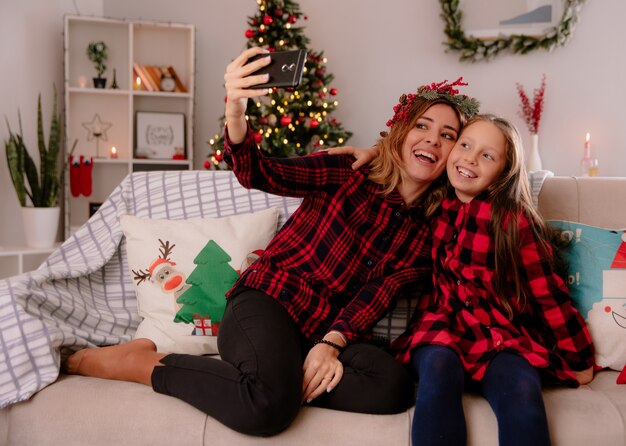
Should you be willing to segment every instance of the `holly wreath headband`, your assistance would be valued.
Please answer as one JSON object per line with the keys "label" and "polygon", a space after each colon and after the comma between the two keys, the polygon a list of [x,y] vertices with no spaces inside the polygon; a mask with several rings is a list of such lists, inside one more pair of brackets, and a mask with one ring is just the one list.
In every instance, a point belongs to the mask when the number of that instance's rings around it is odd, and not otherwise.
{"label": "holly wreath headband", "polygon": [[478,113],[479,103],[476,99],[468,96],[459,94],[459,90],[453,87],[467,86],[469,83],[462,82],[463,78],[459,77],[455,82],[449,84],[447,80],[437,83],[434,82],[429,85],[423,85],[418,88],[416,93],[404,94],[399,98],[399,103],[393,109],[395,113],[393,118],[386,122],[387,127],[392,127],[395,123],[401,121],[407,122],[409,114],[409,109],[417,97],[429,100],[434,100],[442,98],[451,103],[457,105],[461,112],[468,118],[470,118]]}

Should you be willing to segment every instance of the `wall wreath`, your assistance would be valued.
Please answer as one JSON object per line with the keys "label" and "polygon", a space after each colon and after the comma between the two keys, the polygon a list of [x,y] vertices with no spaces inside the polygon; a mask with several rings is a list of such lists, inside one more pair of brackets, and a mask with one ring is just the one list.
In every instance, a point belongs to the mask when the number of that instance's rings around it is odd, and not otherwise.
{"label": "wall wreath", "polygon": [[526,54],[534,50],[542,49],[550,51],[559,46],[563,46],[572,35],[578,19],[579,12],[585,0],[564,0],[563,11],[560,22],[540,35],[513,34],[507,35],[498,35],[498,37],[482,38],[466,35],[462,25],[463,12],[460,6],[460,0],[439,0],[442,8],[441,16],[445,22],[445,27],[444,31],[448,38],[444,43],[448,51],[455,51],[460,53],[460,60],[473,62],[493,59],[497,55],[504,52],[511,52],[517,54]]}

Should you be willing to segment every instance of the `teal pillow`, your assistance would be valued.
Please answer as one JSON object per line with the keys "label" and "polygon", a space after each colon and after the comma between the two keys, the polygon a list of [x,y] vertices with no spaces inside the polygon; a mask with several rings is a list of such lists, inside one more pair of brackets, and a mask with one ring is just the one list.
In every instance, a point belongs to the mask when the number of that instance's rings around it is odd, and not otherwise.
{"label": "teal pillow", "polygon": [[549,225],[562,231],[562,237],[569,242],[563,250],[568,267],[568,286],[576,306],[587,322],[596,351],[596,363],[600,366],[622,371],[626,363],[626,231],[606,229],[572,222],[556,221],[549,221]]}

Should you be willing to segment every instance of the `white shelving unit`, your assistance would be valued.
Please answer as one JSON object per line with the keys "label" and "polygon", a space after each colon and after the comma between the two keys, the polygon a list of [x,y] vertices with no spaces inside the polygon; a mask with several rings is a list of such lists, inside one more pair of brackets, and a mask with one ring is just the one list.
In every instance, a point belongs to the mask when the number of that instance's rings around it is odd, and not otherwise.
{"label": "white shelving unit", "polygon": [[[65,177],[65,233],[66,237],[88,220],[90,205],[103,202],[124,177],[133,171],[146,170],[188,170],[193,168],[195,65],[195,30],[194,25],[122,20],[75,16],[65,16],[65,133],[68,151],[76,139],[79,140],[73,155],[93,158],[92,195],[73,197],[70,190],[70,171]],[[136,112],[184,113],[185,160],[137,158],[136,145]],[[154,66],[172,66],[188,92],[141,91],[136,89],[133,67],[135,63]],[[103,89],[92,88],[92,79],[96,74],[93,63],[87,57],[86,50],[89,42],[105,41],[108,49],[107,69],[103,76],[107,78],[107,86]],[[95,139],[84,125],[93,121],[97,114],[102,123],[110,124],[103,137]],[[111,89],[114,68],[118,89]],[[111,147],[116,147],[118,154],[116,159],[111,158]]]}
{"label": "white shelving unit", "polygon": [[58,245],[53,246],[55,247],[43,249],[29,248],[21,246],[0,246],[0,279],[6,278],[26,272],[31,271],[39,267],[54,250]]}

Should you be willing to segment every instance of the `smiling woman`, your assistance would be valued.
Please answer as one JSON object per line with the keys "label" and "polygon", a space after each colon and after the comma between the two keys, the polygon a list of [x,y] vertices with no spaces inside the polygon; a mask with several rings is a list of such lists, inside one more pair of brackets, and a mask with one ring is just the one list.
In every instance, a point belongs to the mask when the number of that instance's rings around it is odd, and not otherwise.
{"label": "smiling woman", "polygon": [[[565,45],[573,33],[584,0],[543,1],[505,2],[509,10],[495,12],[502,19],[495,22],[497,27],[491,27],[486,34],[480,30],[468,31],[464,18],[476,17],[472,12],[480,7],[484,7],[483,2],[452,0],[440,0],[442,11],[441,16],[446,23],[444,31],[448,39],[445,43],[449,51],[460,51],[460,61],[473,61],[490,60],[502,52],[511,52],[517,54],[525,54],[534,50],[542,49],[550,51],[556,47]],[[538,33],[528,27],[530,24],[551,24]],[[562,8],[563,12],[560,21],[555,20],[556,11]],[[519,10],[519,3],[526,3],[526,9]],[[478,24],[478,28],[484,31],[487,25]],[[502,2],[493,3],[501,6]],[[484,17],[483,10],[479,16]]]}

